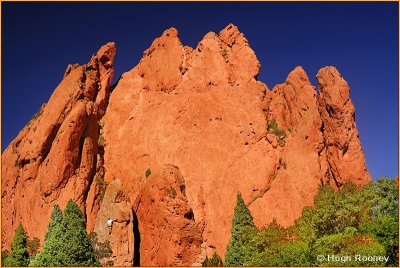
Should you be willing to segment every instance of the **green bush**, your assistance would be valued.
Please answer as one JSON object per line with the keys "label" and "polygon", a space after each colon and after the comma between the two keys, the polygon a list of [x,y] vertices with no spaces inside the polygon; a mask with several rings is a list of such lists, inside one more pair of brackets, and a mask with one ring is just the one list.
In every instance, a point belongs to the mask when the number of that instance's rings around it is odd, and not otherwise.
{"label": "green bush", "polygon": [[145,173],[146,178],[150,176],[151,175],[151,171],[150,168],[148,168]]}
{"label": "green bush", "polygon": [[268,124],[268,132],[270,132],[276,136],[279,137],[286,137],[286,135],[284,131],[278,127],[278,124],[275,119],[271,119],[273,120]]}
{"label": "green bush", "polygon": [[214,253],[211,259],[207,259],[209,258],[207,256],[204,262],[203,261],[202,267],[222,267],[223,265],[223,263],[221,257],[216,253]]}
{"label": "green bush", "polygon": [[102,147],[104,146],[106,142],[105,138],[101,135],[100,135],[98,139],[98,145]]}
{"label": "green bush", "polygon": [[101,202],[104,198],[104,197],[108,184],[109,183],[106,183],[102,177],[96,177],[96,181],[95,179],[97,186],[98,184],[99,190],[99,195]]}
{"label": "green bush", "polygon": [[273,134],[275,135],[278,142],[278,143],[281,147],[285,145],[285,139],[286,135],[285,131],[279,128],[278,125],[278,124],[275,119],[273,119],[268,123],[267,130],[268,132]]}
{"label": "green bush", "polygon": [[[91,241],[94,252],[96,258],[99,263],[104,259],[108,258],[112,256],[112,250],[109,241],[100,242],[98,238],[98,236],[96,232],[92,232],[89,236],[90,241]],[[106,266],[113,266],[113,262],[108,261]]]}
{"label": "green bush", "polygon": [[[257,230],[253,225],[251,216],[239,194],[231,231],[231,238],[225,258],[225,266],[244,266],[393,266],[398,267],[399,234],[398,229],[398,179],[380,178],[374,183],[362,188],[348,182],[337,191],[328,186],[322,186],[314,199],[314,206],[304,208],[301,217],[295,221],[295,225],[285,229],[278,224],[275,220],[266,227]],[[361,261],[355,258],[355,255],[374,256],[389,256],[388,264],[378,259],[371,261]],[[337,255],[340,259],[328,260],[327,256]],[[352,256],[344,261],[340,256]],[[318,254],[326,257],[324,259],[317,259]]]}

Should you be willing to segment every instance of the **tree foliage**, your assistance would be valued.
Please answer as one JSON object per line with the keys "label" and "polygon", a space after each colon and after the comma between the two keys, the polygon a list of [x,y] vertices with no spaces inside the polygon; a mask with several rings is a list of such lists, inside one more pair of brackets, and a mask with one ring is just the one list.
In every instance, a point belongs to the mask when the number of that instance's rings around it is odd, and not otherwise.
{"label": "tree foliage", "polygon": [[253,221],[253,218],[249,210],[245,204],[243,198],[239,192],[237,195],[237,201],[232,222],[231,233],[231,238],[229,243],[227,247],[227,251],[225,255],[225,266],[242,266],[246,261],[247,256],[246,252],[252,237],[256,234],[257,231]]}
{"label": "tree foliage", "polygon": [[53,230],[54,227],[60,224],[63,218],[63,215],[61,210],[59,206],[56,203],[53,208],[50,221],[48,225],[48,229],[45,235],[45,242],[51,234]]}
{"label": "tree foliage", "polygon": [[[398,266],[399,235],[398,230],[398,179],[379,178],[376,182],[363,187],[359,187],[351,183],[347,183],[337,191],[327,186],[322,186],[314,200],[314,206],[304,208],[301,217],[296,221],[294,226],[283,228],[274,220],[267,226],[257,230],[250,213],[239,194],[235,211],[232,228],[232,235],[225,258],[225,265],[230,266],[386,266]],[[355,258],[355,255],[368,256],[388,256],[390,260],[386,263],[381,259],[374,259],[370,261],[361,261]],[[339,258],[343,255],[352,257],[345,260]],[[338,259],[328,259],[327,256],[338,256]],[[325,259],[317,258],[318,255],[326,257]]]}
{"label": "tree foliage", "polygon": [[112,251],[110,243],[108,240],[103,242],[100,241],[96,232],[92,232],[89,236],[94,252],[96,259],[99,263],[106,263],[108,267],[109,266],[113,266],[113,262],[109,260],[107,263],[107,261],[103,261],[112,256]]}
{"label": "tree foliage", "polygon": [[4,262],[4,266],[28,266],[29,262],[29,256],[27,246],[27,236],[22,224],[21,225],[20,223],[15,232],[11,247],[11,251],[9,255],[5,258]]}
{"label": "tree foliage", "polygon": [[95,257],[94,251],[91,243],[85,229],[85,220],[77,204],[72,200],[70,199],[63,214],[59,212],[59,209],[56,205],[53,210],[52,217],[47,234],[47,238],[44,243],[42,252],[37,254],[34,260],[29,264],[32,266],[98,266],[98,263]]}
{"label": "tree foliage", "polygon": [[40,246],[40,240],[36,237],[32,238],[34,239],[29,239],[28,237],[27,243],[27,247],[28,253],[30,257],[30,258],[35,257],[38,252],[38,250]]}
{"label": "tree foliage", "polygon": [[202,267],[222,267],[223,265],[223,263],[221,257],[216,253],[215,252],[210,260],[207,256],[202,265]]}

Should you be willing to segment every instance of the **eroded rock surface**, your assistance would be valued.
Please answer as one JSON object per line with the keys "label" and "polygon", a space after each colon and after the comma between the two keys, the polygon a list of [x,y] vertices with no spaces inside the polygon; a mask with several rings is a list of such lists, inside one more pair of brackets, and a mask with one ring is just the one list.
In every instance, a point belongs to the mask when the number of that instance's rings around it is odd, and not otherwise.
{"label": "eroded rock surface", "polygon": [[[199,265],[206,256],[211,257],[215,251],[223,258],[230,236],[230,230],[237,191],[241,192],[253,215],[257,226],[267,225],[274,217],[280,225],[287,226],[293,224],[305,206],[311,205],[320,185],[327,183],[338,189],[348,180],[362,186],[370,181],[354,118],[354,109],[347,84],[334,67],[323,67],[317,74],[318,94],[302,67],[296,67],[288,76],[285,82],[271,89],[256,79],[261,65],[245,37],[236,26],[230,24],[218,34],[211,32],[205,35],[195,49],[182,45],[177,30],[173,28],[167,30],[152,43],[137,66],[122,75],[110,94],[110,83],[113,75],[114,43],[106,44],[85,66],[69,65],[62,81],[38,116],[30,122],[7,148],[2,157],[2,224],[3,248],[8,248],[15,229],[21,221],[29,234],[43,239],[51,209],[57,202],[62,208],[71,197],[77,201],[87,217],[87,230],[98,232],[101,239],[110,239],[113,250],[112,260],[118,265],[140,264],[145,265]],[[106,217],[115,217],[122,226],[110,234],[104,231]]]}
{"label": "eroded rock surface", "polygon": [[136,213],[139,225],[140,241],[140,264],[148,266],[188,266],[194,264],[202,251],[201,245],[203,241],[202,236],[202,232],[204,228],[203,222],[197,222],[192,209],[188,203],[185,180],[178,168],[172,165],[168,165],[159,170],[153,170],[152,174],[148,176],[134,204],[134,210]]}
{"label": "eroded rock surface", "polygon": [[[47,104],[43,105],[39,111],[6,149],[2,155],[2,247],[9,249],[14,231],[21,222],[30,237],[38,237],[42,243],[53,206],[58,203],[63,209],[70,198],[74,199],[81,208],[85,215],[92,213],[92,207],[86,212],[86,203],[93,203],[98,197],[91,195],[92,200],[88,200],[87,194],[90,187],[97,187],[93,178],[97,170],[98,159],[103,157],[99,154],[98,140],[99,136],[99,126],[98,122],[103,116],[108,100],[110,83],[114,73],[113,64],[116,48],[114,43],[108,43],[100,48],[87,64],[80,66],[76,64],[68,66],[63,79],[51,96]],[[88,216],[88,226],[93,226],[93,217]]]}
{"label": "eroded rock surface", "polygon": [[[100,242],[109,241],[113,253],[111,257],[104,260],[103,264],[107,264],[107,261],[111,260],[115,266],[132,266],[134,259],[134,221],[131,203],[128,196],[125,194],[122,182],[117,179],[112,182],[108,185],[103,198],[100,209],[98,212],[94,229],[98,237]],[[108,220],[112,220],[112,225],[108,226]]]}

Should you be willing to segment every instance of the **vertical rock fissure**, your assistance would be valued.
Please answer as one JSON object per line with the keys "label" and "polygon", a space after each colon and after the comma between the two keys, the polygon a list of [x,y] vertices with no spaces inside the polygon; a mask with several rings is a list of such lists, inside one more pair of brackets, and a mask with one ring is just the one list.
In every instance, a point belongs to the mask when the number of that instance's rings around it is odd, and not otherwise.
{"label": "vertical rock fissure", "polygon": [[139,225],[138,218],[136,214],[132,208],[133,221],[133,225],[134,241],[134,249],[133,262],[133,266],[138,267],[140,266],[140,246],[141,238],[139,229]]}

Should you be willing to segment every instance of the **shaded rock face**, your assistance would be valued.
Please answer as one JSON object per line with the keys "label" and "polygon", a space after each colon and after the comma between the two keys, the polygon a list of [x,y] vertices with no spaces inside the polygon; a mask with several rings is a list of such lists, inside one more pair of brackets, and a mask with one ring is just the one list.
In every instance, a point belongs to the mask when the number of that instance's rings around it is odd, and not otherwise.
{"label": "shaded rock face", "polygon": [[[85,66],[69,65],[61,82],[37,118],[33,119],[7,148],[2,157],[2,247],[8,249],[16,226],[22,222],[29,235],[43,239],[49,217],[54,204],[65,205],[69,198],[76,200],[86,215],[88,232],[95,230],[103,241],[109,239],[113,250],[113,263],[121,266],[134,264],[159,266],[198,265],[216,251],[223,258],[230,236],[230,230],[237,191],[241,192],[253,215],[257,226],[267,225],[274,218],[283,226],[292,225],[305,206],[311,205],[320,185],[327,184],[339,189],[348,180],[362,186],[371,181],[365,162],[354,118],[354,109],[347,84],[334,67],[324,67],[317,73],[318,95],[302,67],[296,67],[288,76],[285,82],[269,90],[265,84],[256,79],[261,65],[244,35],[231,23],[218,34],[212,32],[205,35],[195,49],[181,45],[176,28],[168,29],[152,43],[137,66],[122,75],[110,94],[110,82],[113,75],[114,43],[106,44]],[[108,217],[118,219],[110,235],[104,228]]]}
{"label": "shaded rock face", "polygon": [[202,240],[203,222],[197,222],[192,209],[188,203],[185,180],[178,168],[172,165],[167,165],[159,171],[157,170],[147,177],[145,182],[134,204],[134,209],[137,215],[138,227],[140,235],[140,244],[138,249],[140,252],[140,260],[135,263],[150,266],[188,266],[194,264],[202,252],[201,244]]}
{"label": "shaded rock face", "polygon": [[[103,264],[106,264],[107,260],[112,260],[115,266],[133,266],[134,244],[134,232],[132,206],[130,203],[129,197],[124,193],[124,189],[121,181],[117,179],[110,183],[107,187],[100,208],[98,212],[94,229],[98,236],[99,242],[109,241],[113,254],[109,259],[105,260]],[[108,223],[109,218],[112,220],[112,224],[109,228]]]}

